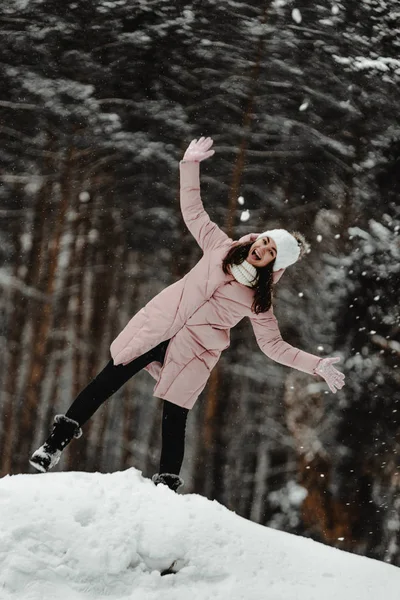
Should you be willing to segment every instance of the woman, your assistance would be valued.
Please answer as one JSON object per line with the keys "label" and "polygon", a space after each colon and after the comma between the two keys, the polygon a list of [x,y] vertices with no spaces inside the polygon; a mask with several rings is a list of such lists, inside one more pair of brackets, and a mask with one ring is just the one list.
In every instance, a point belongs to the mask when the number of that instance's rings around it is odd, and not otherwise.
{"label": "woman", "polygon": [[160,293],[133,317],[111,345],[112,359],[93,381],[79,394],[65,415],[56,416],[52,433],[43,445],[32,455],[30,462],[38,471],[46,472],[59,461],[61,452],[71,440],[82,435],[81,427],[108,398],[141,369],[146,368],[157,381],[153,394],[163,400],[162,445],[159,473],[152,477],[155,484],[164,483],[175,491],[183,483],[179,475],[184,453],[184,440],[187,415],[206,384],[212,369],[218,361],[221,352],[229,346],[230,329],[246,316],[250,318],[259,346],[267,356],[280,363],[310,374],[323,376],[333,393],[344,386],[344,376],[333,365],[339,358],[321,358],[295,348],[282,340],[272,308],[272,288],[287,267],[296,262],[304,250],[304,240],[298,235],[279,229],[248,235],[235,242],[219,229],[210,219],[204,210],[200,196],[199,163],[214,154],[212,138],[202,138],[191,142],[180,164],[181,184],[181,209],[186,225],[204,252],[202,258],[186,276]]}

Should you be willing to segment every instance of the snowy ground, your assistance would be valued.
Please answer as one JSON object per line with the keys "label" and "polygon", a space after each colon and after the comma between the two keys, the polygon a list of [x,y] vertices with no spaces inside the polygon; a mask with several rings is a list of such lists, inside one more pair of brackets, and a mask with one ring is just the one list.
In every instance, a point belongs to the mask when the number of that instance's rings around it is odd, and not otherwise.
{"label": "snowy ground", "polygon": [[[98,598],[148,600],[335,600],[398,600],[400,596],[400,569],[386,564],[333,549],[303,538],[269,529],[246,521],[218,504],[195,495],[176,495],[164,486],[155,486],[134,469],[111,474],[55,473],[6,477],[0,480],[0,600],[93,600]],[[161,577],[160,572],[175,562],[178,573]]]}

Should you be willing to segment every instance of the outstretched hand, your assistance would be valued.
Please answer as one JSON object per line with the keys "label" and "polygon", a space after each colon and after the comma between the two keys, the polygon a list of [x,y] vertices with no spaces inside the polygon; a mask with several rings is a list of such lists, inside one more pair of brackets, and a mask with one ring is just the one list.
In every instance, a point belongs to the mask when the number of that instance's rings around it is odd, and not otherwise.
{"label": "outstretched hand", "polygon": [[340,389],[344,386],[344,381],[345,377],[343,373],[342,373],[332,365],[340,361],[340,357],[334,357],[332,358],[327,358],[321,359],[316,368],[315,373],[321,376],[326,382],[333,393]]}
{"label": "outstretched hand", "polygon": [[213,144],[213,140],[209,137],[206,138],[202,137],[198,140],[192,140],[187,149],[184,155],[183,160],[188,161],[193,161],[200,162],[214,155],[215,151],[210,149]]}

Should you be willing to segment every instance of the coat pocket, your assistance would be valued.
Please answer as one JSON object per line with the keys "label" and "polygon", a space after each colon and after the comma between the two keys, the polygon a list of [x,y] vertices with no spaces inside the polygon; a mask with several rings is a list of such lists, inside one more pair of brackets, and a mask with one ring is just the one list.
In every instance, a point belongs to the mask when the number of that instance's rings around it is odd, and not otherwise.
{"label": "coat pocket", "polygon": [[194,396],[197,398],[206,385],[210,375],[210,369],[206,362],[197,357],[190,362],[181,372],[175,382],[173,387],[177,390],[178,397],[183,398],[191,398]]}
{"label": "coat pocket", "polygon": [[229,330],[225,329],[220,329],[210,324],[200,324],[198,325],[191,325],[187,327],[190,336],[195,343],[203,348],[207,351],[221,351],[229,347],[230,341],[230,337]]}

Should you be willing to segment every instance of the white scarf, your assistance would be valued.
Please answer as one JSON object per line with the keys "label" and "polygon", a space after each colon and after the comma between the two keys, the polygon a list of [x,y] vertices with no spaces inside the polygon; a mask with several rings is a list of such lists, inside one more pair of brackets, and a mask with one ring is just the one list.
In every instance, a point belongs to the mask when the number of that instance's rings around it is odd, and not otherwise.
{"label": "white scarf", "polygon": [[234,264],[230,265],[230,270],[236,281],[248,287],[252,287],[256,284],[257,278],[257,269],[252,265],[245,260],[241,264],[237,265]]}

